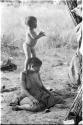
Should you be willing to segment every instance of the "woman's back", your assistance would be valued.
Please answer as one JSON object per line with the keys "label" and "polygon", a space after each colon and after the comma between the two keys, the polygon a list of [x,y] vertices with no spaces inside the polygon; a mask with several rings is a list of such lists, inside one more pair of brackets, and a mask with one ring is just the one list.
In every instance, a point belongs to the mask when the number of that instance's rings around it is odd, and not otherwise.
{"label": "woman's back", "polygon": [[42,84],[39,77],[39,73],[34,71],[29,71],[26,75],[26,88],[31,95],[39,101],[42,97],[44,95],[48,95],[42,88]]}

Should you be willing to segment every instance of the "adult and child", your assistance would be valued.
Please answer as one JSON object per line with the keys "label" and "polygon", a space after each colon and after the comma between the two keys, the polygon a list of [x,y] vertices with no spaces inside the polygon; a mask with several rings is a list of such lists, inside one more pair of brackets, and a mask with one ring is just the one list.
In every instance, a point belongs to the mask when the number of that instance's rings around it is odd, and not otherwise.
{"label": "adult and child", "polygon": [[[44,36],[45,36],[44,32],[40,32],[37,36],[37,32],[36,34],[35,29],[37,26],[37,19],[35,17],[31,16],[28,19],[27,17],[25,23],[28,27],[28,32],[26,32],[26,40],[23,45],[24,52],[26,57],[24,69],[23,73],[22,71],[21,79],[23,94],[22,92],[20,96],[19,96],[15,102],[16,103],[10,103],[12,104],[10,105],[15,104],[13,107],[14,110],[24,110],[24,109],[29,111],[38,112],[36,111],[41,111],[47,108],[48,109],[52,107],[53,106],[58,103],[62,103],[63,101],[60,97],[54,96],[50,91],[45,88],[40,77],[39,70],[40,72],[40,68],[42,64],[42,61],[36,57],[35,48],[34,48],[39,38],[43,37]],[[82,108],[80,105],[80,109],[78,109],[79,103],[81,105],[81,98],[82,92],[82,88],[81,88],[79,93],[74,104],[74,108],[73,106],[72,111],[70,111],[67,117],[67,119],[65,119],[66,124],[67,123],[66,121],[70,118],[71,119],[75,119],[73,117],[76,116],[78,116],[74,113],[77,113],[77,109],[79,114],[80,112],[80,117],[81,115],[81,108]],[[28,96],[28,94],[29,94],[35,98],[38,102],[36,106],[33,105],[32,108],[30,105],[30,107],[26,105],[20,105],[20,101],[24,98]],[[73,113],[74,115],[74,116],[72,115]],[[71,117],[73,118],[71,118],[69,117]]]}
{"label": "adult and child", "polygon": [[[28,27],[28,32],[26,32],[26,40],[23,45],[24,52],[26,57],[24,68],[24,70],[21,75],[22,90],[23,90],[19,97],[16,98],[15,102],[10,104],[11,105],[13,105],[14,103],[13,109],[15,110],[26,109],[24,110],[35,111],[39,111],[43,109],[47,108],[47,109],[53,106],[58,103],[62,103],[64,102],[59,95],[58,97],[53,95],[53,93],[52,93],[48,90],[47,90],[43,84],[39,74],[40,68],[42,64],[42,61],[36,57],[35,48],[34,48],[36,44],[38,39],[44,36],[45,36],[44,32],[40,32],[37,36],[37,32],[36,34],[35,29],[37,26],[37,21],[36,17],[31,16],[27,18],[26,19],[25,23]],[[27,107],[27,105],[20,105],[20,102],[23,98],[28,97],[29,94],[35,98],[38,102],[36,106],[33,105],[32,107]],[[16,103],[16,106],[15,104]]]}
{"label": "adult and child", "polygon": [[[31,111],[35,112],[40,111],[44,109],[48,109],[52,107],[56,104],[60,103],[64,103],[63,99],[61,99],[61,97],[56,95],[56,96],[50,91],[46,89],[42,82],[39,72],[40,70],[40,68],[42,64],[41,60],[37,59],[39,58],[34,57],[34,58],[32,57],[29,61],[30,69],[22,72],[21,76],[22,90],[23,90],[19,96],[17,98],[14,104],[16,103],[17,104],[13,106],[13,109],[16,110],[21,110],[19,109],[23,110],[22,109],[24,110]],[[27,105],[20,105],[20,101],[24,98],[29,96],[29,94],[34,97],[37,101],[38,102],[37,105],[32,104],[34,105],[31,107],[27,107]]]}

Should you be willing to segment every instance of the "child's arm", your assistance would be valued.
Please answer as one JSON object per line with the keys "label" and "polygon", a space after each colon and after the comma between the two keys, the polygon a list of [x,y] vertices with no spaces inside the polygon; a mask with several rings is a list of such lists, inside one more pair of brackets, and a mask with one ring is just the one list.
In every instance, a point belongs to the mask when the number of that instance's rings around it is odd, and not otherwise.
{"label": "child's arm", "polygon": [[44,36],[45,36],[44,32],[40,32],[37,36],[36,34],[34,38],[30,33],[28,33],[28,37],[33,40],[36,40]]}

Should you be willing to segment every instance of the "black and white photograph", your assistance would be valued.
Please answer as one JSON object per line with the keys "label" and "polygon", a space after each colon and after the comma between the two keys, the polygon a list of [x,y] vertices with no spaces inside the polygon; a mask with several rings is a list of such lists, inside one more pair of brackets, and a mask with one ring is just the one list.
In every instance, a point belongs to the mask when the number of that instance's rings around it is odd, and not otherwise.
{"label": "black and white photograph", "polygon": [[0,0],[0,60],[0,125],[9,124],[22,124],[26,125],[35,124],[42,124],[42,125],[46,124],[51,125],[49,124],[60,125],[83,125],[82,114],[82,97],[83,93],[82,89],[83,83],[83,51],[82,28],[82,0]]}

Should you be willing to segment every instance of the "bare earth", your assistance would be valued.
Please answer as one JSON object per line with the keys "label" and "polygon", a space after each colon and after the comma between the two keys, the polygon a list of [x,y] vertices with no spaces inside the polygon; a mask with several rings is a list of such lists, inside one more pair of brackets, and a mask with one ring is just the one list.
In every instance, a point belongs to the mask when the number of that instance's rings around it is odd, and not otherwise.
{"label": "bare earth", "polygon": [[[6,72],[2,74],[2,84],[6,86],[7,89],[17,87],[18,89],[14,91],[10,92],[5,92],[1,94],[2,98],[1,107],[2,105],[1,111],[2,109],[1,113],[2,119],[1,117],[2,123],[11,124],[34,124],[32,123],[39,124],[50,124],[56,123],[60,120],[58,119],[64,119],[68,111],[70,106],[71,106],[73,99],[70,95],[70,97],[66,97],[66,106],[62,105],[61,106],[57,105],[54,106],[56,107],[51,108],[51,112],[47,113],[43,112],[36,113],[32,113],[27,111],[12,111],[11,106],[10,108],[9,104],[14,97],[15,93],[18,93],[20,85],[20,69],[16,70],[18,71],[10,72]],[[60,91],[61,92],[65,94],[71,92],[65,89],[67,88],[66,86],[68,82],[69,82],[67,72],[68,74],[68,63],[69,63],[65,58],[65,53],[63,57],[61,57],[62,55],[62,53],[58,52],[62,50],[61,49],[59,50],[52,50],[54,49],[50,50],[49,51],[46,55],[45,52],[43,57],[41,53],[39,56],[42,60],[43,61],[43,65],[41,69],[41,77],[44,84],[47,88],[51,88],[56,89],[56,93],[59,89]],[[23,67],[23,66],[19,64],[23,64],[23,60],[22,58],[18,60],[22,61],[20,62],[22,63],[18,62],[18,67]],[[50,55],[50,51],[52,52]],[[62,51],[63,53],[63,50]]]}

